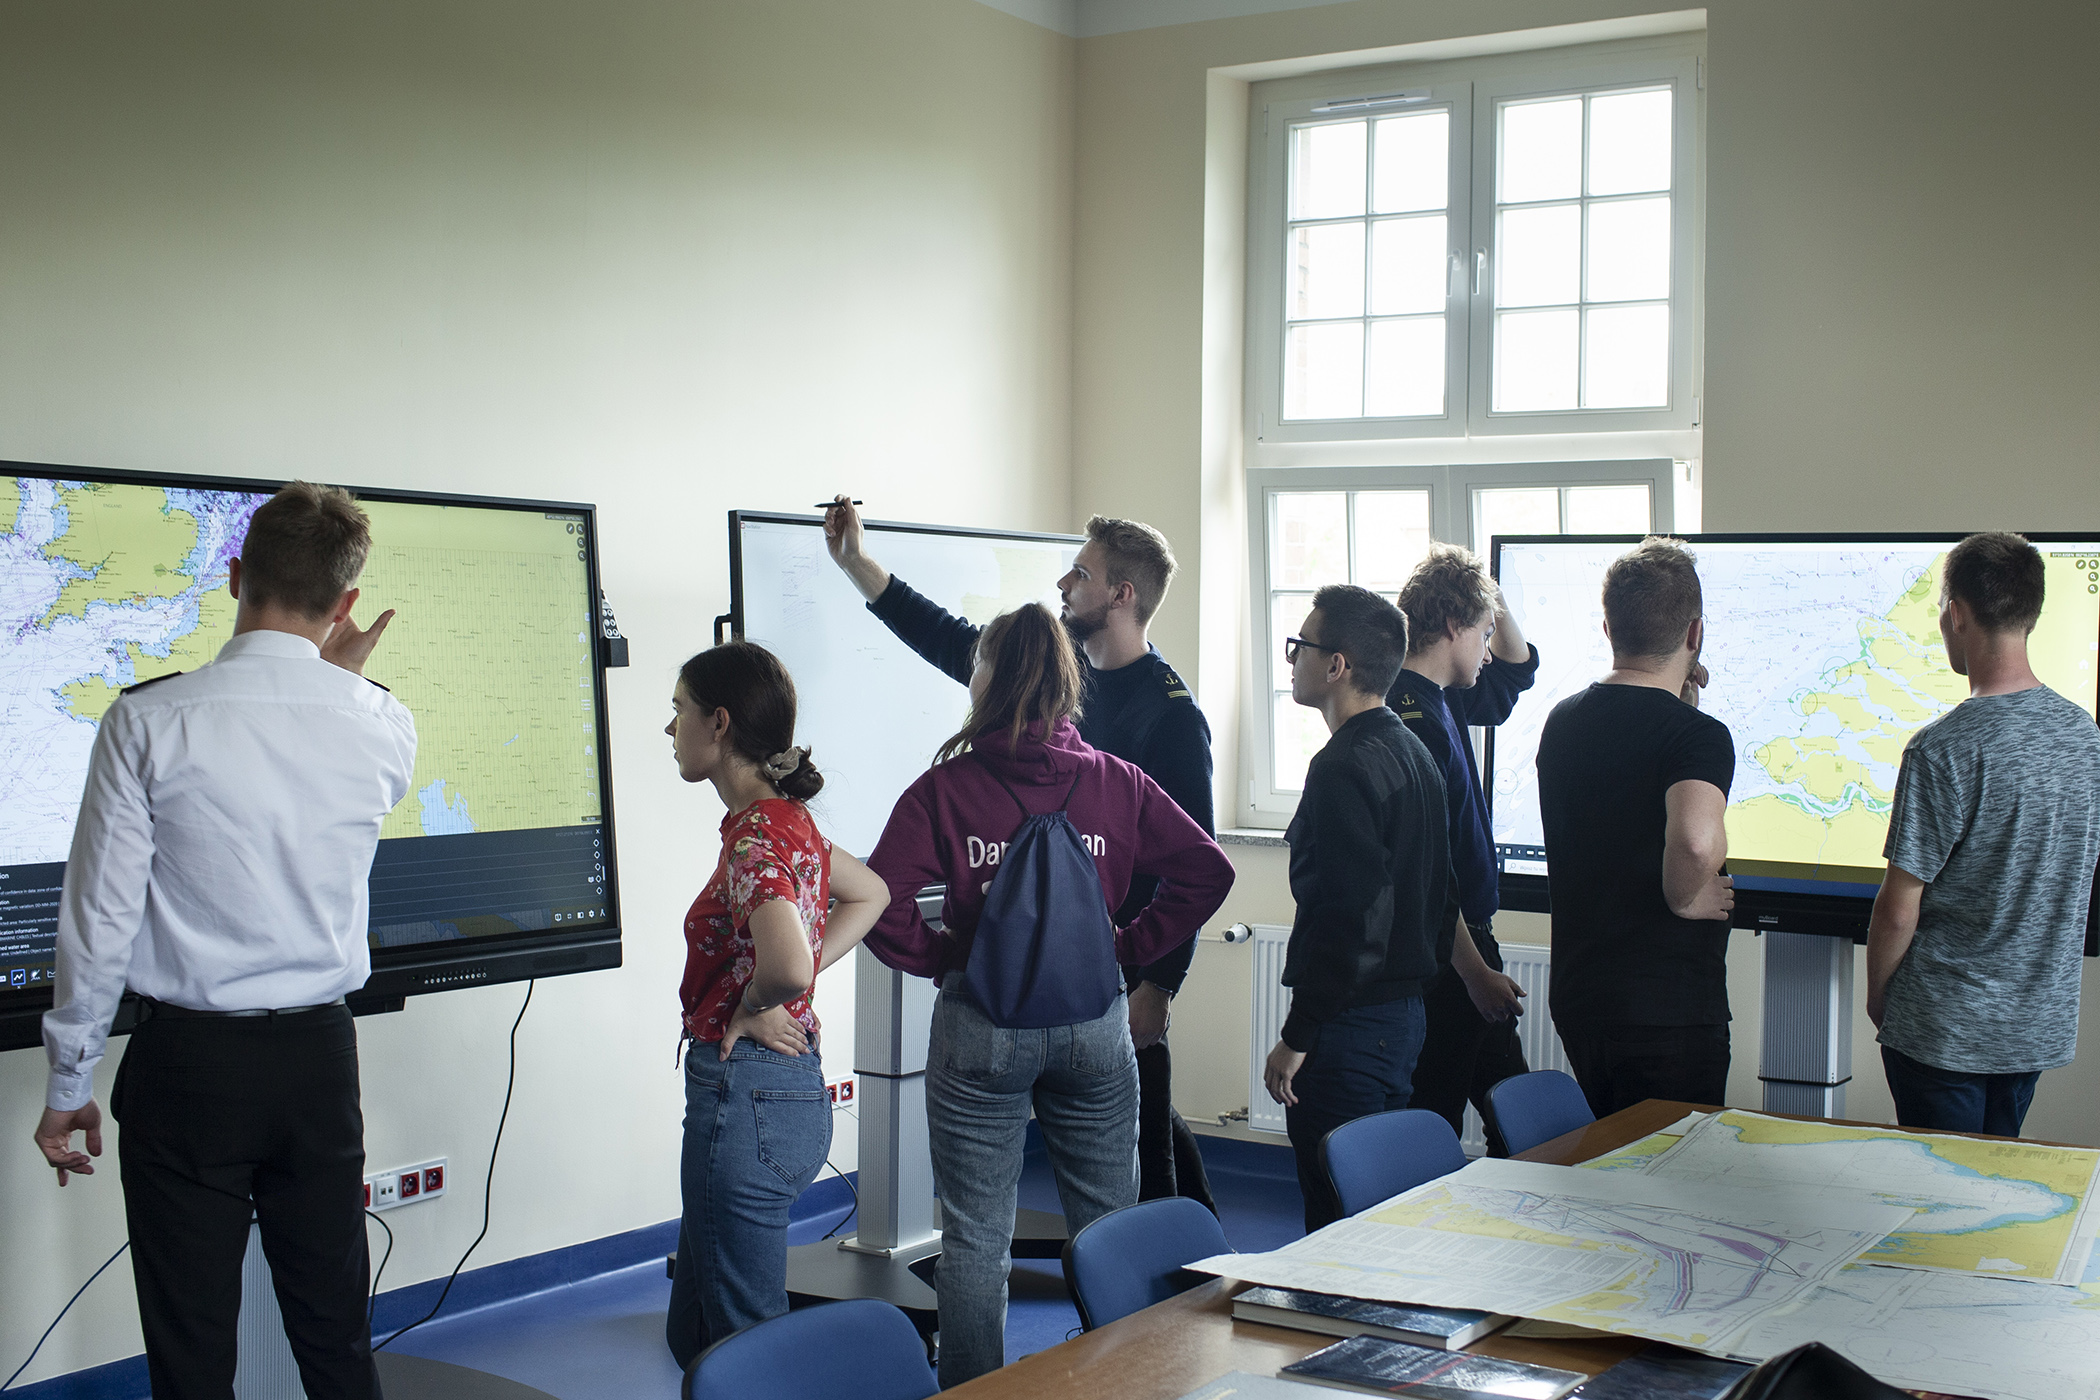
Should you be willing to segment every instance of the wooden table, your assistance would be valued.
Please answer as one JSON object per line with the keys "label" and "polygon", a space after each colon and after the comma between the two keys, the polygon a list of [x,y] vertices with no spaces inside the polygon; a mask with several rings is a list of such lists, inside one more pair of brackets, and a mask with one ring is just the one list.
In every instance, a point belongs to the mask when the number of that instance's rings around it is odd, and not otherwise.
{"label": "wooden table", "polygon": [[[1174,1400],[1232,1370],[1266,1375],[1338,1340],[1321,1334],[1233,1320],[1229,1300],[1248,1285],[1220,1278],[949,1391],[968,1400]],[[1688,1114],[1716,1111],[1710,1107],[1652,1099],[1520,1154],[1520,1159],[1570,1165],[1615,1150],[1674,1124]],[[1497,1333],[1474,1344],[1467,1350],[1593,1374],[1650,1345],[1643,1339],[1554,1340],[1513,1338]]]}

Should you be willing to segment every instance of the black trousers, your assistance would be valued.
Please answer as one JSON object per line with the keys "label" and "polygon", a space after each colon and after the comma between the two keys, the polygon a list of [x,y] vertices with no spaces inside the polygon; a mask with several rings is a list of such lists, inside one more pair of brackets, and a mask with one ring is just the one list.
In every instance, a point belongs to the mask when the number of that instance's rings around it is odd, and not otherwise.
{"label": "black trousers", "polygon": [[369,1259],[362,1212],[363,1136],[355,1029],[347,1008],[331,1007],[282,1016],[188,1019],[152,1015],[132,1034],[111,1093],[141,1322],[155,1400],[230,1400],[233,1387],[242,1266],[252,1217],[258,1221],[286,1331],[309,1400],[377,1400],[381,1392],[371,1354],[367,1314]]}
{"label": "black trousers", "polygon": [[[1515,1020],[1491,1023],[1478,1013],[1459,973],[1447,965],[1423,997],[1428,1029],[1413,1075],[1410,1106],[1440,1113],[1462,1138],[1467,1102],[1479,1110],[1485,1127],[1490,1157],[1509,1156],[1486,1105],[1487,1090],[1503,1079],[1528,1072]],[[1499,972],[1504,965],[1485,926],[1472,932],[1488,964]]]}
{"label": "black trousers", "polygon": [[1158,1043],[1135,1052],[1139,1075],[1139,1136],[1140,1200],[1159,1199],[1178,1195],[1190,1197],[1216,1213],[1197,1139],[1171,1103],[1171,1055],[1164,1036]]}
{"label": "black trousers", "polygon": [[1730,1060],[1729,1025],[1657,1026],[1557,1022],[1557,1028],[1577,1080],[1597,1118],[1652,1098],[1715,1105],[1724,1104]]}

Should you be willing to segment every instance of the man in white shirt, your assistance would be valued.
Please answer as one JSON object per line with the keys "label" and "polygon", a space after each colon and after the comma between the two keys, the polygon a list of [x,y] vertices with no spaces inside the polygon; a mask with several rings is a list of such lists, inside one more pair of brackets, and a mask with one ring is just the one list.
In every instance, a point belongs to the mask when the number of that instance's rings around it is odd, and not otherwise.
{"label": "man in white shirt", "polygon": [[[354,1025],[342,999],[369,978],[367,881],[383,817],[409,792],[417,737],[409,711],[361,671],[393,613],[361,631],[350,619],[370,541],[368,520],[345,491],[295,482],[257,509],[228,585],[239,604],[233,637],[208,667],[129,688],[102,719],[66,870],[58,928],[55,1008],[43,1019],[50,1080],[36,1139],[64,1186],[70,1173],[91,1174],[102,1143],[91,1078],[126,986],[142,999],[140,1020],[111,1088],[139,1308],[155,1400],[231,1394],[242,1266],[251,1214],[259,1220],[290,1342],[310,1400],[378,1397],[365,1304],[369,1262],[361,1209],[363,1146]],[[84,1132],[86,1153],[71,1148],[72,1132]]]}

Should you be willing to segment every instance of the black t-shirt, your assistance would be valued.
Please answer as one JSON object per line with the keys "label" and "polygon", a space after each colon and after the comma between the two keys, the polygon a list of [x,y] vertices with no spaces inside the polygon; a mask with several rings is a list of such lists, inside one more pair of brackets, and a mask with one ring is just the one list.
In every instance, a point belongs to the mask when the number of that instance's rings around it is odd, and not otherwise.
{"label": "black t-shirt", "polygon": [[1725,725],[1659,688],[1598,683],[1558,704],[1547,720],[1538,747],[1539,794],[1549,869],[1553,956],[1551,1012],[1563,1024],[1707,1025],[1729,1021],[1725,968],[1728,922],[1687,920],[1670,912],[1663,893],[1662,874],[1668,788],[1683,780],[1703,780],[1728,793],[1734,769],[1733,739]]}

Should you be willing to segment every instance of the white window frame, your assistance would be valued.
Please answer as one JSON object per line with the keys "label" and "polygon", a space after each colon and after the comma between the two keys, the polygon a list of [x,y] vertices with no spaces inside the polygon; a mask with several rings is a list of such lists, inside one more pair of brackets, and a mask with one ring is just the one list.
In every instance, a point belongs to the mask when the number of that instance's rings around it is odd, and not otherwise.
{"label": "white window frame", "polygon": [[1486,559],[1491,541],[1472,537],[1474,491],[1502,487],[1568,487],[1639,484],[1650,487],[1651,531],[1666,534],[1677,528],[1675,491],[1682,465],[1670,458],[1608,460],[1435,466],[1318,467],[1253,469],[1247,472],[1252,641],[1248,681],[1256,719],[1242,726],[1242,785],[1239,820],[1244,826],[1275,829],[1287,824],[1298,803],[1299,789],[1278,789],[1273,783],[1276,737],[1273,676],[1274,660],[1285,638],[1275,633],[1271,563],[1272,496],[1281,493],[1387,490],[1428,490],[1430,497],[1430,525],[1432,540],[1463,543]]}
{"label": "white window frame", "polygon": [[[1702,272],[1699,263],[1703,35],[1664,38],[1478,59],[1356,69],[1261,83],[1251,95],[1246,376],[1247,428],[1251,442],[1277,444],[1690,429],[1697,423]],[[1666,84],[1673,88],[1670,400],[1661,408],[1496,413],[1491,402],[1494,250],[1493,160],[1496,104],[1507,99]],[[1283,408],[1290,132],[1308,118],[1395,115],[1439,104],[1451,109],[1451,198],[1447,209],[1446,412],[1441,416],[1284,421]]]}

